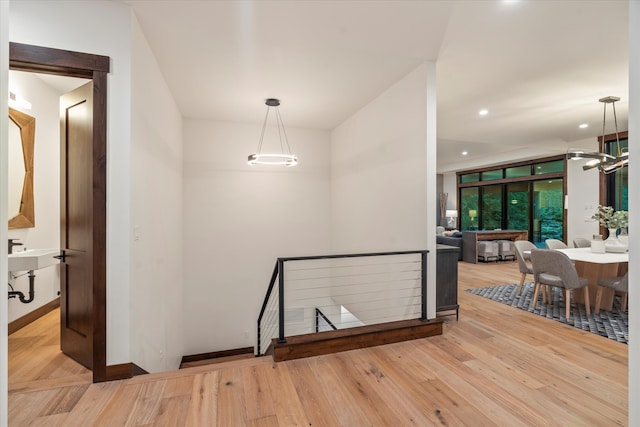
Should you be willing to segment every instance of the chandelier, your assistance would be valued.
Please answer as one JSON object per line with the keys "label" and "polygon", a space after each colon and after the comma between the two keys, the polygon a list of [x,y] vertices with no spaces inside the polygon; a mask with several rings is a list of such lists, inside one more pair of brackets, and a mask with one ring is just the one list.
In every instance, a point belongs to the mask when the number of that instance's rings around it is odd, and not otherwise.
{"label": "chandelier", "polygon": [[567,159],[588,159],[587,163],[583,166],[583,170],[589,170],[594,168],[598,168],[602,172],[606,174],[612,173],[621,169],[629,163],[629,155],[628,151],[622,151],[620,144],[615,106],[615,102],[619,101],[620,97],[609,96],[598,100],[604,104],[603,124],[602,137],[604,138],[605,132],[607,104],[612,104],[616,139],[616,145],[617,151],[615,156],[606,153],[592,152],[587,152],[580,150],[569,150],[567,153]]}
{"label": "chandelier", "polygon": [[[248,155],[248,165],[283,165],[288,167],[297,165],[297,157],[292,153],[280,114],[279,108],[280,102],[278,99],[270,98],[265,100],[265,104],[267,105],[267,109],[256,153]],[[275,110],[275,119],[280,145],[280,151],[277,153],[262,153],[265,132],[271,108]]]}

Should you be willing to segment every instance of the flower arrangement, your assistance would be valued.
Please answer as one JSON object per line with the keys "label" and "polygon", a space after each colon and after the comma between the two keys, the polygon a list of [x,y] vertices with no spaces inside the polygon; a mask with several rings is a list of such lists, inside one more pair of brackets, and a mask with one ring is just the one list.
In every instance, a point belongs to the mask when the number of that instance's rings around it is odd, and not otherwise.
{"label": "flower arrangement", "polygon": [[628,211],[614,211],[613,207],[599,205],[595,214],[591,218],[598,221],[600,225],[610,229],[627,228],[628,226]]}

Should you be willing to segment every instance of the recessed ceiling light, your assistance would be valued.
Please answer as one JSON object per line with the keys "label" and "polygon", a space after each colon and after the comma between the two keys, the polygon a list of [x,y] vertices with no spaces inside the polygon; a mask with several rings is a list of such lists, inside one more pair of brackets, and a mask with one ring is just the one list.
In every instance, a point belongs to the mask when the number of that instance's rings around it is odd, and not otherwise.
{"label": "recessed ceiling light", "polygon": [[580,124],[579,127],[581,129],[589,128],[587,127],[590,126],[586,123],[582,123],[584,124]]}
{"label": "recessed ceiling light", "polygon": [[466,151],[462,151],[461,155],[462,154],[464,156],[465,156],[469,153]]}
{"label": "recessed ceiling light", "polygon": [[482,109],[477,113],[481,116],[484,116],[488,114],[490,112],[486,109]]}

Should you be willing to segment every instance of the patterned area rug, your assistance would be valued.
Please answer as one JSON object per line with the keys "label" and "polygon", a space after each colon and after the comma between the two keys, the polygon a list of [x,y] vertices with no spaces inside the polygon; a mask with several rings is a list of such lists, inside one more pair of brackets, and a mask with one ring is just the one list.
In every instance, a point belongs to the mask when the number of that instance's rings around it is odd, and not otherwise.
{"label": "patterned area rug", "polygon": [[542,298],[540,294],[535,310],[530,308],[533,295],[534,283],[524,283],[522,295],[516,296],[517,284],[502,285],[485,288],[469,289],[465,292],[477,295],[540,315],[619,342],[628,344],[628,314],[620,311],[620,301],[618,296],[615,297],[612,311],[601,310],[597,315],[593,313],[587,315],[584,306],[572,303],[571,308],[572,315],[568,321],[565,316],[565,303],[562,288],[553,288],[552,304],[542,303]]}

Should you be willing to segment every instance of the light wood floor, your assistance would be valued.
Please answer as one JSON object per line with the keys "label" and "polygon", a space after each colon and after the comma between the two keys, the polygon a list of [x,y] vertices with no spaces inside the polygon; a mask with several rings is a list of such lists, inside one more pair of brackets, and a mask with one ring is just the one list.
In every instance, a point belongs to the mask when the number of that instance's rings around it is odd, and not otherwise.
{"label": "light wood floor", "polygon": [[92,385],[88,371],[58,353],[57,312],[9,336],[9,422],[10,426],[284,426],[423,426],[438,425],[495,426],[544,425],[583,426],[627,425],[627,346],[538,316],[463,292],[466,288],[518,282],[517,264],[511,262],[504,264],[460,264],[460,321],[447,317],[443,336],[274,364],[269,358],[256,358],[142,376],[127,380]]}

